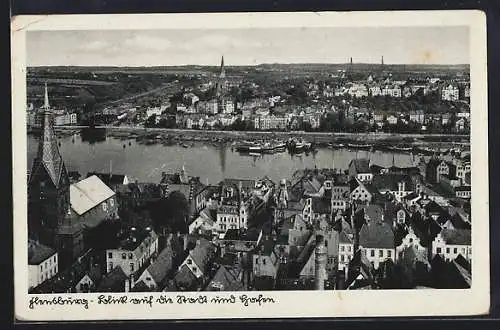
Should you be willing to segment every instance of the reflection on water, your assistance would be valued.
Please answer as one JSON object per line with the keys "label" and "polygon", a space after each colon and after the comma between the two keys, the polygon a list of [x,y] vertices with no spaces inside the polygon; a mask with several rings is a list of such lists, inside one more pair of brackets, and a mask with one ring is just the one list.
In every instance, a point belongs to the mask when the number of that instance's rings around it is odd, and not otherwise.
{"label": "reflection on water", "polygon": [[[140,144],[133,140],[125,140],[109,137],[104,140],[93,139],[91,143],[84,141],[81,135],[75,135],[71,137],[60,138],[60,151],[69,170],[77,170],[84,176],[91,171],[109,172],[111,161],[113,173],[124,173],[132,180],[159,182],[162,172],[178,172],[184,165],[188,175],[199,176],[204,183],[208,180],[210,184],[215,184],[225,177],[244,178],[260,178],[266,175],[274,181],[289,177],[298,169],[319,167],[317,168],[333,167],[346,169],[352,158],[370,158],[371,162],[382,166],[391,166],[393,162],[397,166],[412,166],[418,161],[418,157],[413,157],[409,154],[395,154],[387,152],[354,151],[344,150],[320,149],[314,153],[293,155],[286,152],[274,154],[254,155],[243,155],[231,149],[229,144],[214,145],[210,144],[197,143],[188,149],[178,145],[166,146],[159,144],[148,145]],[[33,159],[36,154],[38,143],[36,138],[30,134],[28,138],[28,166],[30,170]]]}

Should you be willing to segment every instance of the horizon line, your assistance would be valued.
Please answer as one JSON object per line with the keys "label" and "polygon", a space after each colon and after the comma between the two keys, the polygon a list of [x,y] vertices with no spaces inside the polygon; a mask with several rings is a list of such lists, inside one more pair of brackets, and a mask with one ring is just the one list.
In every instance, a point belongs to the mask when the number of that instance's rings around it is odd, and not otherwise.
{"label": "horizon line", "polygon": [[[225,64],[224,67],[256,67],[264,65],[346,65],[344,66],[367,65],[392,66],[470,66],[470,63],[429,63],[383,63],[385,64],[370,62],[357,62],[352,63],[348,62],[341,63],[341,62],[285,62],[264,62],[257,64],[247,64],[229,65]],[[193,66],[218,68],[221,65],[197,64],[179,64],[163,65],[159,64],[155,65],[144,65],[140,66],[136,65],[101,65],[97,64],[91,65],[79,65],[75,64],[69,65],[57,65],[48,64],[44,65],[27,65],[26,68],[49,67],[118,67],[141,68],[170,67],[186,67]]]}

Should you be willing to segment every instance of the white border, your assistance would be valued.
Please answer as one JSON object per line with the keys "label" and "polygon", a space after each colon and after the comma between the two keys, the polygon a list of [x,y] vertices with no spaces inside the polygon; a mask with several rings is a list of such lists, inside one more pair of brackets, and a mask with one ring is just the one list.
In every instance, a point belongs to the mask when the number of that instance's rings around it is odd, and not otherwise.
{"label": "white border", "polygon": [[[351,12],[177,14],[102,15],[19,16],[12,19],[12,105],[14,233],[15,310],[17,319],[36,321],[79,320],[186,319],[244,318],[347,317],[380,316],[442,316],[486,314],[490,303],[489,256],[488,135],[487,106],[486,17],[482,11],[459,11]],[[330,291],[320,292],[304,291],[262,292],[267,296],[275,298],[279,303],[244,307],[239,304],[218,306],[214,305],[153,305],[153,307],[128,305],[117,306],[90,304],[88,311],[79,306],[39,307],[33,310],[28,309],[27,278],[27,194],[26,171],[27,167],[25,107],[26,103],[26,50],[25,37],[26,31],[43,30],[58,30],[187,29],[217,29],[291,27],[421,26],[470,26],[471,117],[472,193],[474,200],[472,204],[473,237],[472,288],[468,290],[428,290]],[[78,296],[96,300],[97,294],[82,294]],[[129,297],[144,297],[144,293],[128,293]],[[203,293],[210,297],[222,293]],[[185,293],[197,297],[198,293]],[[251,292],[243,292],[248,295],[256,294]]]}

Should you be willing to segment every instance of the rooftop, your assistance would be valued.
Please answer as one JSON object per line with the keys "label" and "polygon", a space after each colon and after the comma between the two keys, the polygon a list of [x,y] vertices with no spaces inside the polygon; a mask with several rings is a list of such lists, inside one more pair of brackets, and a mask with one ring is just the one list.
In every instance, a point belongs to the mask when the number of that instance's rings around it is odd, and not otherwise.
{"label": "rooftop", "polygon": [[57,253],[56,251],[49,247],[39,243],[30,239],[28,239],[28,264],[31,265],[38,265],[50,257]]}
{"label": "rooftop", "polygon": [[471,230],[467,229],[443,229],[440,234],[443,239],[447,244],[454,245],[471,245]]}
{"label": "rooftop", "polygon": [[93,175],[70,186],[70,201],[72,209],[79,215],[81,215],[108,199],[114,196],[116,194],[103,182],[97,176]]}
{"label": "rooftop", "polygon": [[361,229],[359,236],[359,245],[365,248],[370,248],[391,249],[395,248],[394,238],[394,234],[391,228],[387,223],[383,222],[371,222],[368,224],[364,224]]}

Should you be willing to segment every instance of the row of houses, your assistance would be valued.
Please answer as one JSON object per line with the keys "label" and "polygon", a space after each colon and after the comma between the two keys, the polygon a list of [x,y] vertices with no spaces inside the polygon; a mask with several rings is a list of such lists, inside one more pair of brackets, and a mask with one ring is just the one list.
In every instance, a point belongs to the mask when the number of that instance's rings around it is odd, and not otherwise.
{"label": "row of houses", "polygon": [[387,96],[395,98],[407,98],[413,95],[418,94],[426,95],[432,92],[437,92],[442,100],[451,101],[466,100],[470,98],[470,89],[469,85],[461,87],[456,84],[447,84],[439,86],[435,86],[424,84],[425,85],[414,84],[416,85],[403,86],[392,83],[382,84],[354,82],[334,89],[325,89],[322,94],[327,97],[349,95],[358,98],[364,97]]}

